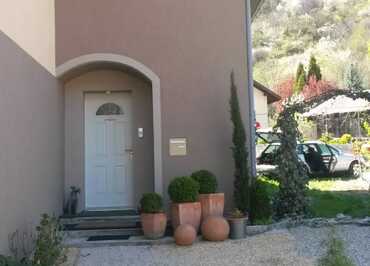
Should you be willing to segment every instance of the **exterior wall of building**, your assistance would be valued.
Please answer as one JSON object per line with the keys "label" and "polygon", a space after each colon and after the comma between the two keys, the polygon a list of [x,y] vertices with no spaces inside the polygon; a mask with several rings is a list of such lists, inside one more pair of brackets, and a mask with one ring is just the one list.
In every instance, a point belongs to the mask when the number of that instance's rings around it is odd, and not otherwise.
{"label": "exterior wall of building", "polygon": [[261,124],[262,128],[267,128],[269,127],[268,118],[268,108],[267,97],[264,93],[259,90],[255,88],[254,91],[255,104],[256,120],[258,122]]}
{"label": "exterior wall of building", "polygon": [[55,74],[55,19],[54,0],[10,0],[0,0],[0,30],[8,36],[31,56],[51,73]]}
{"label": "exterior wall of building", "polygon": [[[144,193],[154,191],[153,146],[152,92],[150,83],[131,73],[126,73],[119,71],[96,70],[87,73],[68,81],[65,85],[65,103],[66,107],[65,112],[65,143],[66,147],[65,154],[65,190],[68,191],[70,186],[76,186],[81,188],[81,203],[79,207],[83,208],[85,204],[84,162],[84,93],[88,92],[121,91],[131,91],[133,103],[133,149],[135,152],[133,160],[134,166],[133,165],[135,196],[135,206],[138,206],[140,196]],[[140,139],[137,136],[137,130],[139,127],[144,129],[144,138]]]}
{"label": "exterior wall of building", "polygon": [[[244,0],[227,1],[221,0],[177,0],[148,1],[126,0],[111,0],[108,5],[104,0],[64,0],[56,2],[56,44],[57,66],[82,55],[97,53],[109,53],[127,56],[144,64],[160,77],[161,86],[163,177],[164,181],[163,190],[167,196],[167,187],[172,177],[185,175],[202,168],[212,170],[219,178],[220,190],[226,192],[227,204],[231,204],[233,185],[233,164],[230,146],[232,129],[229,112],[230,72],[234,70],[238,87],[242,111],[246,125],[250,124],[248,120],[246,65],[245,16]],[[169,139],[177,137],[188,138],[188,155],[183,157],[169,157]]]}
{"label": "exterior wall of building", "polygon": [[0,33],[0,119],[1,123],[0,138],[0,182],[0,254],[8,254],[8,234],[17,230],[21,231],[28,227],[38,225],[41,213],[46,213],[59,215],[62,209],[63,197],[63,183],[64,171],[63,166],[64,140],[63,114],[64,106],[63,101],[64,95],[62,87],[54,77],[3,33]]}

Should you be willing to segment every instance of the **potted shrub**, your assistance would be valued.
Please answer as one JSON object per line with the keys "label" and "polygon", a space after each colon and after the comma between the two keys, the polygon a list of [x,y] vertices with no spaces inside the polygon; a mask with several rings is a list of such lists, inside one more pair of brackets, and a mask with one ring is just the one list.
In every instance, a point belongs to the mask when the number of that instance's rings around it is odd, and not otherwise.
{"label": "potted shrub", "polygon": [[240,239],[245,238],[246,234],[246,229],[247,219],[248,219],[246,215],[238,209],[234,209],[236,210],[232,211],[227,219],[229,223],[230,227],[230,239]]}
{"label": "potted shrub", "polygon": [[171,181],[168,190],[169,195],[172,202],[171,207],[171,216],[172,224],[174,231],[180,225],[187,224],[192,225],[197,232],[200,224],[201,216],[201,207],[200,202],[197,201],[199,192],[199,183],[190,177],[177,177]]}
{"label": "potted shrub", "polygon": [[163,210],[163,203],[162,198],[159,194],[155,193],[147,193],[142,196],[140,203],[141,217],[141,221],[144,234],[146,238],[153,239],[157,239],[163,237],[165,233],[167,222],[167,217]]}
{"label": "potted shrub", "polygon": [[199,200],[201,204],[202,212],[202,220],[204,220],[209,216],[223,216],[224,208],[224,193],[216,193],[217,188],[218,184],[215,175],[209,171],[205,170],[200,170],[192,173],[191,177],[198,182],[200,186],[199,193]]}

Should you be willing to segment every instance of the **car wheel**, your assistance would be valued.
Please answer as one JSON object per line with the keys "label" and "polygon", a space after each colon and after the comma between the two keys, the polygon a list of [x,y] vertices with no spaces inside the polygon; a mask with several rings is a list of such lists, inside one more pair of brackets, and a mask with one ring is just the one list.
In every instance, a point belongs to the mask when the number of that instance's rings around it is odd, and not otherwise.
{"label": "car wheel", "polygon": [[360,177],[361,173],[361,169],[359,168],[361,168],[360,164],[356,161],[352,162],[348,170],[348,175],[351,177]]}

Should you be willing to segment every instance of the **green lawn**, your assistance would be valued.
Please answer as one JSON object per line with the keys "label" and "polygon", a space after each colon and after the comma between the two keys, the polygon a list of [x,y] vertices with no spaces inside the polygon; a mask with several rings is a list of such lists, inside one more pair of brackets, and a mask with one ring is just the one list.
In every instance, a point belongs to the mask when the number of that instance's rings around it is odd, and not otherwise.
{"label": "green lawn", "polygon": [[[355,191],[330,191],[333,186],[335,186],[335,180],[313,180],[309,182],[309,190],[308,194],[310,201],[310,212],[315,217],[323,217],[328,218],[335,217],[339,212],[354,217],[361,217],[370,216],[370,193],[365,191],[361,192]],[[278,191],[278,182],[266,178],[262,178],[263,181],[267,186],[268,193],[272,196]]]}

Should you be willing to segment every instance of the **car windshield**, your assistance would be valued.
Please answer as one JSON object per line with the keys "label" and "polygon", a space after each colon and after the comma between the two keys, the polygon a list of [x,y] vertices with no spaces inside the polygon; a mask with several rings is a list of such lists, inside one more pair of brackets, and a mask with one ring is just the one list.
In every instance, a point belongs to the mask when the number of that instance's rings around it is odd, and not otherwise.
{"label": "car windshield", "polygon": [[276,153],[279,147],[279,145],[272,145],[268,146],[264,152],[266,154],[271,154]]}

